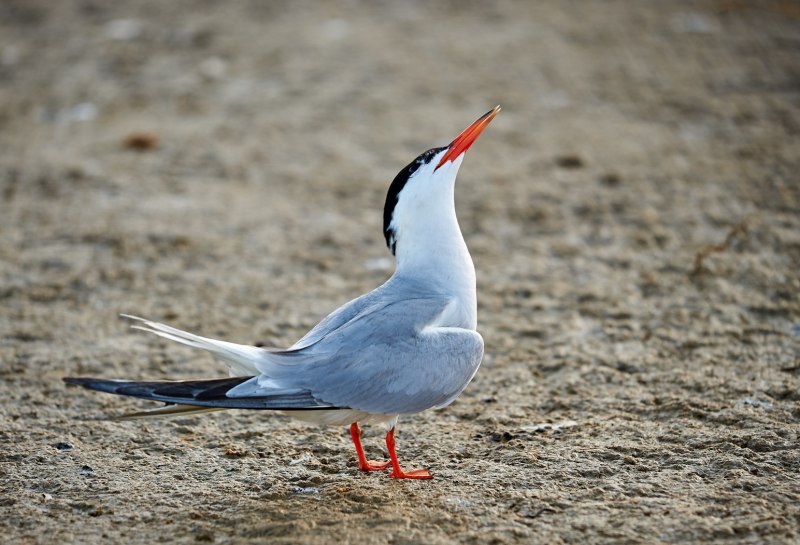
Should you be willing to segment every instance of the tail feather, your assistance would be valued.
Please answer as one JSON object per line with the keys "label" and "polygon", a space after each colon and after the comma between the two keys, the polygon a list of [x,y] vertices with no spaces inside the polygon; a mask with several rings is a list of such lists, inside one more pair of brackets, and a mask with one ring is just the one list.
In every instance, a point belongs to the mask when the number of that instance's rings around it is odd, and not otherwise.
{"label": "tail feather", "polygon": [[[255,364],[265,357],[266,349],[202,337],[173,327],[134,316],[122,314],[122,316],[136,322],[132,327],[193,347],[208,351],[228,364],[233,378],[204,380],[168,381],[143,381],[115,380],[81,377],[69,377],[62,379],[67,383],[80,385],[88,389],[164,402],[166,406],[151,410],[124,415],[119,419],[128,419],[191,414],[228,409],[253,409],[299,411],[314,410],[334,410],[339,408],[317,399],[307,390],[282,386],[278,384],[261,384],[255,376],[259,374]],[[251,380],[256,384],[244,385]],[[231,391],[245,385],[235,392]]]}
{"label": "tail feather", "polygon": [[243,397],[227,397],[227,392],[254,377],[235,377],[222,379],[175,381],[139,381],[115,380],[81,377],[65,377],[64,381],[71,384],[76,384],[92,390],[159,401],[173,405],[226,409],[299,410],[329,410],[338,408],[315,399],[308,390],[285,391],[274,395],[267,393],[259,396]]}
{"label": "tail feather", "polygon": [[229,367],[231,374],[235,376],[253,375],[257,373],[256,362],[263,358],[265,350],[258,347],[238,344],[204,337],[181,330],[165,324],[126,314],[121,314],[122,317],[138,322],[132,328],[152,333],[161,337],[210,352],[216,357],[224,361]]}

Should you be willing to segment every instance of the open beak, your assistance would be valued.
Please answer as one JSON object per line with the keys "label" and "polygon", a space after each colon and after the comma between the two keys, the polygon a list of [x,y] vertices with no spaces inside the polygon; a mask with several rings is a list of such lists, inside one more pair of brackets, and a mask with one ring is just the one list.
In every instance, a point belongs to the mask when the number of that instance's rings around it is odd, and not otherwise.
{"label": "open beak", "polygon": [[447,150],[434,170],[436,170],[448,161],[454,161],[468,149],[488,125],[501,109],[499,105],[482,116],[468,127],[449,145]]}

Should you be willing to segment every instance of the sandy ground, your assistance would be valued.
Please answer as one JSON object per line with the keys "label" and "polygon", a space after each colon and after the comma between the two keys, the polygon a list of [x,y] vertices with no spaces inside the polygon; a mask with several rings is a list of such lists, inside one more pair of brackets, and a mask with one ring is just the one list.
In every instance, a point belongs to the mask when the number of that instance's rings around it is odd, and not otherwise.
{"label": "sandy ground", "polygon": [[[796,543],[800,536],[800,108],[800,8],[796,2],[396,2],[126,2],[17,0],[0,5],[0,541],[4,543],[300,543]],[[222,376],[223,371],[208,355],[128,329],[117,313],[131,312],[216,338],[288,346],[334,307],[378,285],[392,272],[381,231],[383,196],[394,174],[421,151],[446,142],[497,102],[504,110],[464,160],[457,190],[458,215],[478,270],[480,326],[488,351],[475,381],[454,405],[400,421],[399,452],[407,467],[430,466],[433,482],[395,482],[383,474],[358,474],[346,430],[314,428],[278,415],[238,411],[160,421],[116,422],[104,419],[149,404],[64,386],[60,377],[72,375],[160,379]],[[372,457],[383,457],[382,429],[370,428],[364,436]]]}

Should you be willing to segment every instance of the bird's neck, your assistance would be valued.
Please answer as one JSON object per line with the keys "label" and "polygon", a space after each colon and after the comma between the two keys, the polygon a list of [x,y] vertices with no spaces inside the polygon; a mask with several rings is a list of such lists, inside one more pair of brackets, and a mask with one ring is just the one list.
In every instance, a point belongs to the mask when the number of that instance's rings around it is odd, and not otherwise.
{"label": "bird's neck", "polygon": [[395,276],[409,278],[431,290],[457,299],[463,309],[465,326],[474,328],[477,322],[476,285],[475,269],[458,223],[455,211],[452,185],[433,197],[429,193],[426,198],[413,203],[413,218],[400,218],[398,228],[395,252],[397,263]]}

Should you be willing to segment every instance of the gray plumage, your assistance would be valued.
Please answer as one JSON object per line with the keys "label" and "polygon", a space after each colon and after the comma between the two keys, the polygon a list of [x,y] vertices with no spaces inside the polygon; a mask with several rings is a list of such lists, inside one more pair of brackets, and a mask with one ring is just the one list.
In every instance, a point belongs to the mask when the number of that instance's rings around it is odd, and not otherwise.
{"label": "gray plumage", "polygon": [[261,375],[233,388],[228,397],[244,397],[264,395],[278,388],[309,390],[314,398],[332,406],[388,415],[416,413],[429,408],[447,405],[461,393],[477,370],[483,353],[483,342],[480,335],[458,323],[447,323],[447,309],[457,302],[448,295],[418,287],[411,289],[410,283],[393,279],[374,291],[357,299],[334,312],[288,351],[264,352],[255,365]]}

